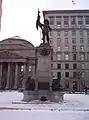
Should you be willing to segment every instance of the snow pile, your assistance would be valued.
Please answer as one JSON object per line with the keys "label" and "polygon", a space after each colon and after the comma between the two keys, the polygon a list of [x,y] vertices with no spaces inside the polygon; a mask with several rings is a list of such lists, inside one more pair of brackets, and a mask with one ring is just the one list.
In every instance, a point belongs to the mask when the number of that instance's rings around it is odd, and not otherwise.
{"label": "snow pile", "polygon": [[[50,103],[49,101],[46,103],[38,104],[37,105],[38,101],[33,101],[29,103],[31,104],[22,101],[23,97],[23,93],[20,93],[16,91],[10,92],[6,91],[8,92],[0,92],[0,106],[3,107],[7,107],[22,108],[26,109],[29,108],[27,109],[40,110],[54,110],[69,111],[89,111],[89,95],[81,94],[65,94],[64,96],[64,100],[63,102],[58,104],[59,103]],[[14,101],[19,101],[17,102],[21,104],[14,104],[13,105]],[[33,103],[35,104],[32,104]]]}
{"label": "snow pile", "polygon": [[10,110],[12,109],[6,110],[8,109],[0,110],[0,120],[21,120],[19,119],[24,120],[42,120],[70,120],[89,120],[89,95],[79,94],[66,94],[64,95],[64,99],[63,103],[58,103],[60,104],[54,103],[38,104],[37,105],[35,101],[34,104],[30,103],[26,104],[27,103],[21,104],[13,104],[12,105],[13,101],[17,101],[21,103],[21,101],[23,98],[23,94],[16,91],[10,92],[6,91],[8,92],[0,92],[0,107],[15,108],[22,108],[23,110],[16,109]]}

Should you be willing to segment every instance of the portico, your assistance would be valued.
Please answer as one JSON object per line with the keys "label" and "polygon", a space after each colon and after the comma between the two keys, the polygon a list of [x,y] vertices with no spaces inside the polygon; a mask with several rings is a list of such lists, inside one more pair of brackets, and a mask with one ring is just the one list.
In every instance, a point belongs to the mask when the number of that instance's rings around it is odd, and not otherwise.
{"label": "portico", "polygon": [[[19,49],[16,49],[14,50],[13,48],[14,52],[12,50],[8,49],[5,50],[5,49],[2,50],[0,50],[0,89],[6,89],[6,90],[8,89],[15,90],[20,88],[25,89],[25,85],[26,81],[27,80],[29,76],[33,76],[35,73],[36,66],[35,68],[35,66],[36,58],[31,55],[27,55],[27,56],[23,54],[19,54],[15,52],[16,51]],[[24,53],[24,51],[28,50],[27,51],[31,49],[27,49],[27,48],[26,46],[26,50],[21,51],[23,50],[22,49],[21,47],[19,50],[20,51]],[[23,65],[23,71],[21,68]],[[33,50],[34,52],[34,49]],[[29,52],[30,54],[30,51]]]}
{"label": "portico", "polygon": [[[28,68],[28,64],[24,62],[25,63],[17,62],[0,62],[0,88],[3,89],[17,89],[22,87],[24,90],[25,86],[25,83],[29,75],[30,77],[31,75],[31,71],[29,72],[30,71],[26,68]],[[22,71],[21,70],[21,65],[24,65],[24,71]],[[19,75],[21,74],[21,72],[24,74],[23,76]],[[22,81],[21,82],[21,77],[22,77]]]}

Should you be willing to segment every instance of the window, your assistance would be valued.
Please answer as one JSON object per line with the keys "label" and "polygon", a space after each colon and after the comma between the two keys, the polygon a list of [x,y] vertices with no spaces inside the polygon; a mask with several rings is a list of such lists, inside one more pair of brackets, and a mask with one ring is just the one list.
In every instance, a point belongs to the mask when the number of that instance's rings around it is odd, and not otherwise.
{"label": "window", "polygon": [[89,43],[89,37],[88,39],[88,45]]}
{"label": "window", "polygon": [[69,64],[65,64],[65,69],[69,69]]}
{"label": "window", "polygon": [[85,65],[83,64],[81,66],[83,70],[85,67]]}
{"label": "window", "polygon": [[64,16],[64,25],[68,25],[69,19],[69,17],[68,16]]}
{"label": "window", "polygon": [[67,38],[68,38],[68,31],[64,31],[64,37]]}
{"label": "window", "polygon": [[80,46],[80,51],[84,51],[84,46]]}
{"label": "window", "polygon": [[88,52],[89,50],[89,44],[88,46]]}
{"label": "window", "polygon": [[49,16],[49,23],[50,25],[54,25],[54,17],[53,16]]}
{"label": "window", "polygon": [[68,44],[68,38],[65,38],[65,44]]}
{"label": "window", "polygon": [[60,51],[60,46],[58,46],[57,49],[57,51]]}
{"label": "window", "polygon": [[73,60],[76,60],[76,54],[73,54]]}
{"label": "window", "polygon": [[61,43],[61,39],[59,38],[57,38],[57,45],[60,45]]}
{"label": "window", "polygon": [[61,78],[61,72],[57,72],[57,78]]}
{"label": "window", "polygon": [[73,65],[73,69],[76,69],[77,68],[77,64],[75,62]]}
{"label": "window", "polygon": [[30,65],[29,68],[29,72],[31,72],[32,67]]}
{"label": "window", "polygon": [[80,54],[80,60],[84,60],[85,58],[84,59],[84,54]]}
{"label": "window", "polygon": [[87,54],[87,60],[89,60],[89,51]]}
{"label": "window", "polygon": [[57,25],[61,25],[61,16],[56,16],[56,23]]}
{"label": "window", "polygon": [[76,51],[76,46],[74,44],[72,47],[73,52],[74,51]]}
{"label": "window", "polygon": [[72,30],[72,37],[76,37],[76,31],[74,30]]}
{"label": "window", "polygon": [[73,78],[76,78],[77,77],[77,73],[75,72],[73,72]]}
{"label": "window", "polygon": [[76,38],[72,38],[72,43],[75,44],[76,44]]}
{"label": "window", "polygon": [[82,25],[83,23],[83,16],[78,16],[78,25]]}
{"label": "window", "polygon": [[51,68],[53,68],[53,64],[51,64]]}
{"label": "window", "polygon": [[69,60],[69,55],[67,54],[65,54],[65,60]]}
{"label": "window", "polygon": [[89,24],[89,16],[85,16],[85,20],[86,24]]}
{"label": "window", "polygon": [[88,43],[89,45],[89,28],[87,31],[87,35]]}
{"label": "window", "polygon": [[51,60],[53,60],[53,56],[51,54]]}
{"label": "window", "polygon": [[83,37],[83,30],[81,30],[79,31],[80,37]]}
{"label": "window", "polygon": [[61,54],[57,54],[57,60],[61,60]]}
{"label": "window", "polygon": [[69,77],[69,72],[65,72],[65,77]]}
{"label": "window", "polygon": [[22,64],[21,68],[21,72],[25,71],[24,70],[24,66]]}
{"label": "window", "polygon": [[68,51],[69,47],[68,49],[68,46],[65,46],[65,51]]}
{"label": "window", "polygon": [[76,17],[75,16],[71,16],[71,25],[75,25],[76,21]]}
{"label": "window", "polygon": [[82,78],[84,78],[84,71],[82,74]]}
{"label": "window", "polygon": [[89,38],[89,28],[87,31],[87,35]]}
{"label": "window", "polygon": [[83,44],[84,43],[84,39],[82,38],[80,38],[80,44]]}
{"label": "window", "polygon": [[57,31],[57,38],[60,38],[61,34],[61,32],[59,31]]}
{"label": "window", "polygon": [[57,64],[57,69],[61,69],[61,64]]}

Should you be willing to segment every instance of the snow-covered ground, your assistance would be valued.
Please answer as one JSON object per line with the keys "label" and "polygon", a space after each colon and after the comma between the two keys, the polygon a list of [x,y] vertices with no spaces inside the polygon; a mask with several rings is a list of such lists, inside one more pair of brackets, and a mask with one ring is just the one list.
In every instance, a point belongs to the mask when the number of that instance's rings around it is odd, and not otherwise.
{"label": "snow-covered ground", "polygon": [[[63,103],[58,103],[60,104],[54,103],[38,104],[37,105],[35,101],[34,105],[33,103],[27,104],[20,101],[23,99],[23,94],[16,91],[10,92],[6,91],[8,92],[0,92],[0,108],[4,108],[5,107],[9,108],[13,108],[15,109],[0,109],[0,120],[32,120],[70,120],[89,120],[89,95],[81,94],[66,94],[64,95],[64,99]],[[17,102],[21,104],[15,104],[13,103],[18,103]],[[16,108],[18,108],[16,111],[15,107]]]}

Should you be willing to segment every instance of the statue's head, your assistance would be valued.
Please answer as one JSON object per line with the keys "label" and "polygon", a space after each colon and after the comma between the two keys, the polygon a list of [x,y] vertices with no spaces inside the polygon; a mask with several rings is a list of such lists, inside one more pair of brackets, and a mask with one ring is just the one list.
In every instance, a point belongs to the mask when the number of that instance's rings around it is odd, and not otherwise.
{"label": "statue's head", "polygon": [[44,24],[49,25],[49,22],[46,18],[44,21]]}

